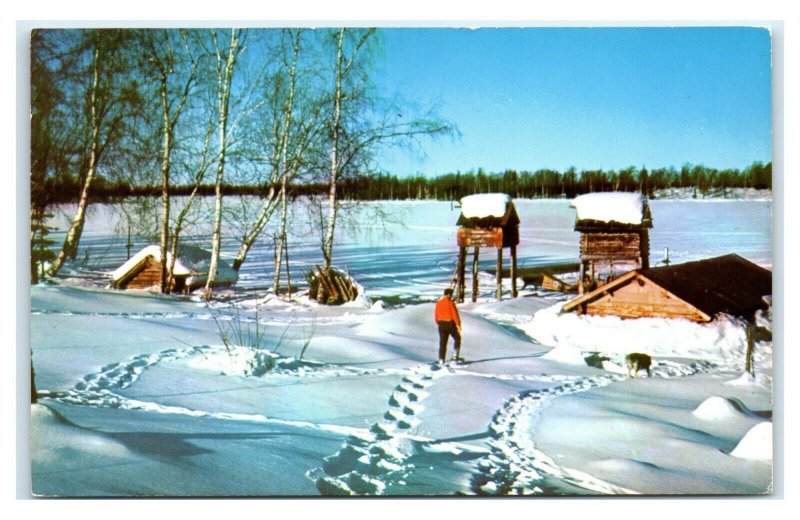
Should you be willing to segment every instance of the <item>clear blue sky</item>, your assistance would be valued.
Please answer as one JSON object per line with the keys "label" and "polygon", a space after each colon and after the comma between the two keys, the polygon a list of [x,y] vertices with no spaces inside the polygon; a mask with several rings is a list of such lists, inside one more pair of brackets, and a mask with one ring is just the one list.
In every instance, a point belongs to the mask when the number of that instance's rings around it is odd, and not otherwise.
{"label": "clear blue sky", "polygon": [[461,133],[461,138],[424,144],[425,157],[391,151],[381,158],[380,165],[399,177],[419,173],[430,176],[482,167],[488,171],[578,168],[576,169],[679,166],[688,163],[720,168],[743,168],[755,161],[771,161],[771,44],[768,29],[741,27],[644,28],[382,29],[383,51],[378,59],[377,83],[382,90],[396,93],[423,106],[435,105],[440,115],[456,124]]}

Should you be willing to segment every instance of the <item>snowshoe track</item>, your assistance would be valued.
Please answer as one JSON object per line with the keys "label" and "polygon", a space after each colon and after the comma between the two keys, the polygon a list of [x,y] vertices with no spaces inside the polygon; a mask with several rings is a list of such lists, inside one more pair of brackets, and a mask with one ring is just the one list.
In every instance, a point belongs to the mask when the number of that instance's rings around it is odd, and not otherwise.
{"label": "snowshoe track", "polygon": [[[584,378],[540,390],[525,391],[507,400],[503,407],[497,411],[489,426],[493,438],[488,442],[490,454],[477,463],[477,472],[472,479],[472,490],[477,495],[520,495],[565,494],[580,490],[595,494],[639,494],[635,491],[617,486],[576,470],[559,466],[554,460],[536,448],[529,434],[542,406],[556,398],[606,386],[610,384],[628,379],[627,375],[619,374],[602,375]],[[693,375],[707,371],[715,367],[712,363],[700,361],[686,365],[669,361],[658,361],[652,368],[653,377],[671,378]]]}
{"label": "snowshoe track", "polygon": [[[382,495],[403,484],[414,467],[408,460],[435,440],[413,434],[421,422],[418,416],[425,410],[424,401],[430,394],[430,387],[442,376],[458,374],[506,379],[547,381],[560,384],[540,390],[525,391],[509,399],[495,414],[489,426],[492,438],[488,443],[488,451],[471,447],[475,459],[481,455],[471,482],[472,493],[484,495],[553,494],[582,491],[599,494],[631,494],[635,491],[616,486],[575,470],[561,467],[545,454],[535,448],[528,433],[542,406],[555,398],[601,387],[628,378],[622,374],[605,374],[587,378],[568,376],[528,376],[500,374],[480,374],[456,369],[451,365],[420,365],[410,369],[364,369],[312,363],[298,375],[324,378],[359,375],[401,375],[402,379],[389,396],[388,405],[380,420],[367,429],[351,428],[272,419],[259,415],[226,414],[189,409],[127,398],[114,392],[133,385],[145,370],[159,363],[207,353],[222,347],[192,346],[136,356],[125,361],[106,365],[99,372],[87,375],[69,391],[42,395],[73,405],[134,409],[149,411],[262,422],[270,421],[348,433],[347,441],[336,455],[327,458],[321,468],[312,469],[307,474],[322,495]],[[657,361],[652,368],[653,377],[681,377],[705,372],[715,367],[711,362],[699,361],[688,365],[670,361]],[[291,376],[292,370],[277,372]]]}
{"label": "snowshoe track", "polygon": [[412,370],[393,390],[388,400],[389,407],[383,415],[383,419],[369,426],[369,436],[351,435],[337,454],[326,459],[322,467],[308,471],[307,476],[316,482],[317,488],[322,495],[383,495],[391,487],[403,484],[403,480],[412,468],[406,462],[415,453],[416,445],[431,441],[414,435],[413,431],[421,422],[417,416],[425,409],[423,401],[431,394],[427,391],[437,378],[452,373],[451,369],[434,365],[421,365]]}

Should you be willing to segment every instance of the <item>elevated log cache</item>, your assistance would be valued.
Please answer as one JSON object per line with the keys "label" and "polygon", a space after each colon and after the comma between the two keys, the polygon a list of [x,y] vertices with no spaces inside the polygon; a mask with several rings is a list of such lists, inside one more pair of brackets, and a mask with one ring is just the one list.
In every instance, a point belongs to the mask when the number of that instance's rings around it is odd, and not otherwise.
{"label": "elevated log cache", "polygon": [[575,230],[581,233],[580,242],[580,257],[578,291],[582,295],[587,287],[600,285],[631,269],[649,269],[649,230],[652,226],[652,217],[645,197],[636,193],[605,192],[582,195],[573,200],[572,205],[577,211]]}
{"label": "elevated log cache", "polygon": [[457,242],[459,251],[455,283],[457,289],[456,297],[459,301],[464,302],[465,286],[466,254],[469,248],[473,248],[472,283],[472,302],[477,301],[478,289],[478,263],[481,248],[496,248],[497,252],[495,297],[500,300],[502,296],[502,272],[503,258],[502,249],[508,247],[511,251],[511,265],[510,270],[512,282],[511,292],[513,297],[517,297],[517,262],[516,247],[519,242],[519,232],[518,228],[520,221],[510,197],[505,194],[482,194],[465,197],[461,200],[462,212],[458,220]]}

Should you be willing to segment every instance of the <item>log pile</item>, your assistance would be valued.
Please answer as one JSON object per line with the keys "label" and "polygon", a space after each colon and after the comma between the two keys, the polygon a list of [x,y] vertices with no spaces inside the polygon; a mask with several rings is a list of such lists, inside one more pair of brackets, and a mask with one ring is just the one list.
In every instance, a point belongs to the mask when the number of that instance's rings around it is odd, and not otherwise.
{"label": "log pile", "polygon": [[329,305],[340,305],[347,302],[355,300],[358,295],[358,290],[350,276],[335,269],[330,269],[324,270],[318,264],[315,269],[305,273],[309,284],[309,297],[317,302]]}

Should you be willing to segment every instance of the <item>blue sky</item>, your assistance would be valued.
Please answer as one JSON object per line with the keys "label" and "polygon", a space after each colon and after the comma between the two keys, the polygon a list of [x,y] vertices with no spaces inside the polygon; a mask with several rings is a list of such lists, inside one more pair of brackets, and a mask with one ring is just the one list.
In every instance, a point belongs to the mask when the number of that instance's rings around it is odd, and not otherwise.
{"label": "blue sky", "polygon": [[435,106],[440,115],[456,124],[462,136],[424,144],[424,155],[388,151],[379,164],[399,177],[419,173],[430,176],[482,167],[488,171],[578,168],[675,167],[688,163],[720,168],[743,168],[755,161],[771,161],[771,47],[769,31],[760,28],[730,27],[630,28],[381,29],[383,50],[378,59],[377,85],[386,92],[394,92],[423,106]]}

